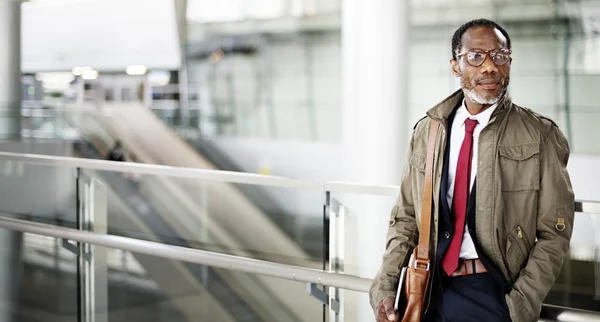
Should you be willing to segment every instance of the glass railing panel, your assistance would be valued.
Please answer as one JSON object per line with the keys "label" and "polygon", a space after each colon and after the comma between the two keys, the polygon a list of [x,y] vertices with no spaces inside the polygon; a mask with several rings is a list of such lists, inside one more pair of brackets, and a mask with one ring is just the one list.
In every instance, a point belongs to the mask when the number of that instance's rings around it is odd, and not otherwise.
{"label": "glass railing panel", "polygon": [[40,104],[28,105],[24,102],[21,111],[21,116],[22,124],[21,135],[25,138],[48,139],[74,139],[78,138],[78,131],[72,127],[69,121],[69,111],[59,104],[48,105],[44,105],[44,102],[40,102]]}
{"label": "glass railing panel", "polygon": [[[545,314],[549,316],[555,313],[560,314],[564,310],[552,308],[555,306],[588,311],[600,312],[600,240],[597,233],[600,229],[600,202],[583,202],[583,209],[575,213],[575,221],[570,250],[560,275],[543,303],[550,306],[544,309]],[[328,266],[330,270],[361,276],[372,276],[371,272],[366,274],[366,270],[374,270],[365,260],[369,255],[361,251],[361,244],[368,242],[365,238],[374,239],[383,236],[372,236],[365,233],[369,228],[364,226],[369,224],[366,220],[374,221],[375,216],[356,215],[360,213],[377,213],[386,210],[389,215],[395,201],[393,197],[359,195],[348,194],[343,196],[337,195],[328,199],[327,205],[329,210],[329,262]],[[365,312],[369,310],[367,294],[340,290],[333,294],[342,302],[341,307],[346,317],[359,316],[364,317]],[[572,312],[567,314],[586,314],[585,312]],[[379,244],[383,252],[384,239]],[[386,231],[385,222],[380,231]],[[376,265],[380,263],[378,257]]]}
{"label": "glass railing panel", "polygon": [[[15,288],[11,290],[7,284],[3,283],[0,293],[3,299],[3,305],[0,313],[2,321],[56,321],[75,322],[79,321],[79,294],[80,281],[78,273],[78,255],[61,246],[63,241],[55,238],[25,233],[20,233],[2,229],[2,234],[12,234],[20,243],[20,247],[12,248],[4,242],[0,248],[0,260],[6,260],[6,254],[13,257],[12,263],[3,262],[1,266],[8,267],[7,271],[3,271],[3,279],[13,280]],[[10,295],[9,301],[4,301],[9,293]],[[13,312],[9,316],[9,310]]]}
{"label": "glass railing panel", "polygon": [[[568,116],[570,124],[570,127],[564,129],[564,131],[568,133],[572,152],[577,153],[591,155],[596,155],[600,153],[600,147],[594,139],[600,135],[597,125],[600,120],[600,112],[597,106],[580,107],[577,106],[573,107]],[[567,116],[563,116],[564,119]]]}
{"label": "glass railing panel", "polygon": [[[54,225],[93,231],[100,234],[107,233],[179,246],[319,269],[323,269],[323,259],[304,251],[295,242],[307,237],[288,236],[270,221],[263,211],[272,211],[274,216],[298,215],[304,208],[288,200],[286,207],[266,207],[261,211],[249,209],[249,202],[236,198],[233,185],[179,178],[154,176],[106,171],[77,170],[66,167],[57,168],[31,165],[40,168],[35,171],[28,167],[25,172],[38,180],[11,180],[7,175],[3,182],[15,189],[15,193],[2,196],[22,199],[4,200],[6,216]],[[71,241],[37,238],[35,252],[50,256],[56,253],[59,259],[49,262],[57,267],[57,278],[71,276],[61,271],[67,258],[76,262],[68,268],[79,279],[60,289],[65,292],[75,291],[78,284],[93,293],[84,298],[62,296],[67,300],[82,300],[81,304],[73,304],[74,309],[52,313],[57,320],[77,319],[77,312],[87,318],[92,313],[98,321],[146,320],[171,321],[196,321],[200,315],[208,320],[231,321],[317,321],[323,317],[323,304],[318,301],[319,288],[312,288],[313,294],[308,293],[309,288],[306,284],[274,278],[268,278],[216,269],[201,265],[169,261],[151,256],[127,253]],[[307,211],[322,223],[323,205],[319,190],[314,193],[283,188],[269,192],[281,196],[304,196],[296,202],[315,210]],[[74,203],[63,213],[57,205],[65,199]],[[57,219],[38,209],[58,214]],[[311,233],[323,232],[322,224]],[[296,225],[292,225],[301,236],[303,231]],[[70,189],[66,183],[69,178],[74,183]],[[53,302],[59,311],[62,303]],[[216,314],[222,311],[224,315],[222,319]],[[7,247],[19,249],[13,245],[6,243]],[[291,221],[290,217],[284,217],[283,221]],[[56,200],[43,195],[56,196]],[[37,259],[42,263],[49,259]],[[43,321],[55,321],[45,317]]]}
{"label": "glass railing panel", "polygon": [[[373,277],[381,261],[381,257],[374,257],[374,247],[379,249],[382,254],[385,244],[385,232],[387,228],[388,220],[396,197],[388,196],[357,194],[330,194],[326,201],[329,212],[328,265],[329,270],[346,274]],[[331,289],[332,297],[340,302],[339,318],[346,322],[363,321],[371,319],[373,315],[370,307],[368,294],[338,289]],[[372,231],[382,231],[378,234],[373,234]],[[335,316],[335,312],[328,313]]]}
{"label": "glass railing panel", "polygon": [[[114,234],[221,253],[313,268],[323,269],[323,209],[322,192],[280,187],[269,188],[245,184],[235,184],[174,177],[102,171],[85,170],[85,174],[100,181],[107,187],[108,212],[107,217],[107,231]],[[245,195],[244,190],[251,190],[252,196]]]}
{"label": "glass railing panel", "polygon": [[[283,237],[285,244],[280,245],[276,248],[267,244],[255,250],[270,253],[274,256],[273,261],[298,265],[307,267],[323,269],[324,251],[324,231],[323,202],[325,195],[323,191],[295,188],[257,185],[249,184],[231,184],[232,188],[240,192],[240,199],[252,206],[252,212],[256,214],[256,218],[265,221],[270,229],[277,230]],[[214,201],[217,197],[218,189],[212,189],[212,197],[208,198]],[[264,214],[264,219],[258,216],[260,214]],[[240,215],[245,212],[240,208]],[[287,250],[294,243],[296,246]],[[260,229],[261,225],[253,224]]]}
{"label": "glass railing panel", "polygon": [[[333,224],[330,229],[334,230],[330,237],[330,243],[336,243],[340,249],[336,253],[344,259],[340,264],[343,268],[343,272],[355,275],[368,275],[372,267],[378,267],[381,258],[377,258],[376,263],[366,264],[361,258],[372,255],[373,246],[379,247],[382,253],[385,246],[385,234],[387,230],[391,212],[397,197],[381,195],[349,194],[332,194],[330,200],[330,220]],[[372,231],[382,231],[380,235],[373,236]],[[369,247],[362,247],[362,245],[369,245]],[[369,254],[364,252],[368,250]]]}
{"label": "glass railing panel", "polygon": [[0,216],[16,217],[39,222],[51,223],[66,227],[76,227],[77,223],[78,203],[78,168],[38,165],[8,160],[0,160]]}
{"label": "glass railing panel", "polygon": [[[0,188],[5,216],[71,228],[79,228],[101,234],[107,233],[168,244],[318,269],[323,269],[322,253],[303,251],[300,240],[317,239],[317,249],[322,230],[322,200],[320,191],[308,192],[297,189],[277,188],[267,193],[283,196],[303,196],[295,202],[286,200],[284,207],[266,206],[260,210],[241,197],[235,185],[181,178],[152,176],[106,171],[79,170],[75,168],[40,166],[25,164],[25,169],[13,170],[11,163],[5,162],[3,182]],[[80,245],[72,241],[37,238],[35,252],[48,256],[56,255],[59,259],[35,259],[57,267],[56,278],[64,279],[69,275],[61,271],[66,260],[75,261],[67,269],[81,278],[60,289],[69,293],[78,285],[92,285],[93,299],[88,297],[80,304],[73,304],[74,309],[62,310],[58,298],[53,303],[58,311],[50,311],[57,320],[77,319],[76,313],[88,316],[93,313],[97,321],[120,321],[135,315],[146,321],[160,315],[159,321],[197,321],[193,317],[204,316],[210,321],[220,309],[228,315],[222,321],[318,321],[323,315],[323,305],[307,292],[307,284],[278,279],[261,277],[185,263],[175,263],[150,256],[124,253],[86,244]],[[282,216],[282,222],[293,221],[298,235],[286,235],[264,212],[271,212],[272,217]],[[304,206],[319,224],[305,235],[300,225],[312,221],[293,217],[304,213]],[[131,287],[139,287],[150,292],[150,297]],[[77,296],[69,297],[63,296],[64,300],[78,300]],[[20,249],[8,242],[4,246]],[[44,317],[43,321],[55,321]]]}
{"label": "glass railing panel", "polygon": [[[81,256],[64,246],[65,240],[34,234],[8,231],[19,236],[22,247],[14,248],[0,247],[0,260],[6,260],[7,253],[14,258],[4,264],[4,275],[16,283],[10,291],[3,287],[0,291],[3,304],[0,314],[3,321],[98,321],[109,322],[132,321],[178,322],[197,321],[280,321],[303,322],[326,321],[322,318],[328,309],[321,301],[323,295],[318,288],[312,287],[306,283],[196,264],[112,248],[83,244],[86,250]],[[74,246],[75,242],[67,241]]]}
{"label": "glass railing panel", "polygon": [[94,246],[94,250],[107,255],[107,292],[93,295],[99,303],[108,303],[107,322],[123,321],[126,316],[128,321],[155,321],[160,322],[183,321],[276,321],[307,322],[322,321],[323,313],[323,305],[309,294],[305,283],[217,268],[126,251]]}

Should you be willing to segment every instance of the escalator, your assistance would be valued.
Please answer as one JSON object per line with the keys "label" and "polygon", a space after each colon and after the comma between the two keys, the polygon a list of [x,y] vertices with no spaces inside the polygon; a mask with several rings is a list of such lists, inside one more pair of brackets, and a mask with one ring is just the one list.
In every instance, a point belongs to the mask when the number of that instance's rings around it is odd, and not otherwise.
{"label": "escalator", "polygon": [[[237,187],[241,193],[282,230],[287,236],[295,241],[307,253],[313,258],[323,258],[323,220],[320,212],[317,217],[313,214],[301,216],[289,215],[290,211],[277,202],[267,189],[259,186],[239,185]],[[202,122],[200,111],[196,110],[190,110],[190,117],[188,121],[183,121],[180,112],[176,109],[150,109],[153,114],[197,151],[200,155],[216,168],[222,171],[239,172],[245,172],[236,161],[229,156],[212,140],[201,135],[198,128]],[[232,122],[231,116],[214,116],[210,119],[217,123],[222,122]],[[295,199],[301,199],[301,196],[294,196]],[[212,126],[207,123],[203,126]]]}
{"label": "escalator", "polygon": [[[109,204],[121,204],[121,210],[110,209],[109,222],[112,228],[117,227],[121,229],[112,233],[140,238],[134,234],[152,235],[159,241],[171,244],[204,249],[236,255],[316,268],[322,268],[322,262],[309,255],[296,245],[270,221],[255,208],[233,187],[219,183],[211,183],[210,197],[198,201],[193,192],[199,189],[198,183],[187,180],[180,181],[167,178],[145,176],[134,183],[117,173],[97,172],[96,176],[110,187],[113,192]],[[305,288],[301,284],[264,278],[235,272],[217,271],[197,265],[185,265],[185,267],[172,267],[174,274],[192,277],[197,290],[192,291],[198,294],[207,293],[237,321],[314,321],[321,317],[322,307],[307,295]],[[148,151],[138,146],[148,144],[130,132],[123,132],[106,125],[106,119],[96,110],[82,110],[80,106],[77,111],[72,113],[72,119],[88,142],[80,143],[76,148],[81,157],[100,158],[118,137],[126,147],[131,147],[137,160],[150,163],[163,163],[153,150]],[[161,287],[168,288],[172,284],[162,266],[155,276]],[[160,267],[159,263],[140,257],[140,262],[147,268]],[[168,164],[179,166],[191,166],[180,160],[180,164]],[[194,304],[188,303],[182,310],[186,308],[193,308]],[[197,232],[211,236],[204,239]],[[203,212],[211,213],[210,221]],[[121,227],[130,227],[128,232]],[[225,317],[216,320],[230,320]],[[143,130],[137,133],[150,133]],[[156,159],[160,162],[148,162]],[[201,292],[202,287],[208,292]]]}
{"label": "escalator", "polygon": [[[237,295],[226,281],[212,267],[188,263],[183,263],[137,254],[136,258],[150,273],[169,297],[176,297],[184,293],[199,294],[208,294],[221,304],[219,310],[213,308],[206,310],[216,315],[210,317],[220,321],[226,320],[237,321],[261,321],[260,316]],[[138,185],[120,173],[103,171],[93,172],[97,179],[102,180],[110,190],[108,197],[109,234],[149,240],[184,247],[193,247],[186,239],[179,238],[146,198],[138,190]],[[94,159],[102,159],[102,155],[89,142],[81,141],[74,144],[74,152],[82,157]],[[182,279],[181,274],[166,274],[170,269],[175,271],[184,269],[192,275],[192,279],[177,283],[176,279]],[[188,311],[196,305],[191,305],[179,308],[190,321],[194,320],[195,314]],[[204,298],[200,303],[206,303],[208,299]],[[223,313],[225,306],[228,314]],[[202,317],[209,318],[204,312]],[[169,276],[163,281],[160,277],[165,277]],[[185,285],[185,290],[179,286]]]}
{"label": "escalator", "polygon": [[[323,220],[314,216],[306,216],[300,219],[296,216],[286,215],[286,211],[261,187],[245,185],[240,185],[239,189],[242,194],[255,205],[274,222],[277,226],[281,228],[288,237],[293,239],[313,258],[323,258]],[[237,172],[243,172],[245,171],[226,155],[210,140],[199,138],[193,139],[189,138],[185,140],[195,148],[203,156],[218,168],[219,170]],[[300,238],[295,237],[300,233]]]}

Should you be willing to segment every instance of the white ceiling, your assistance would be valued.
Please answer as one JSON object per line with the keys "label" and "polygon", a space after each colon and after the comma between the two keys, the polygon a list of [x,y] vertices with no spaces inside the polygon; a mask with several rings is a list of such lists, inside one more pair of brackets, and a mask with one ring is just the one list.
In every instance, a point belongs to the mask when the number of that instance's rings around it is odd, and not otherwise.
{"label": "white ceiling", "polygon": [[54,71],[67,71],[78,66],[89,66],[100,71],[124,71],[128,65],[144,65],[152,69],[177,69],[180,64],[180,51],[173,0],[39,0],[22,4],[22,67],[25,72]]}
{"label": "white ceiling", "polygon": [[337,13],[340,12],[341,4],[342,0],[188,0],[188,5],[187,18],[189,22],[205,23],[218,22],[224,22],[261,19],[268,19],[291,16],[298,16]]}

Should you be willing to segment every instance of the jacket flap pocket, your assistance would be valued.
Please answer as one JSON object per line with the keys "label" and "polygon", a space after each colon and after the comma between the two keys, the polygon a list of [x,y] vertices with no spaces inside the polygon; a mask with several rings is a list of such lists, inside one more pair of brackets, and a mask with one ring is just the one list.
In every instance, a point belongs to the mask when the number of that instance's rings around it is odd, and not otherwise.
{"label": "jacket flap pocket", "polygon": [[423,172],[425,172],[425,168],[426,156],[422,154],[417,153],[413,153],[409,161],[410,164],[415,167],[418,171]]}
{"label": "jacket flap pocket", "polygon": [[539,153],[539,142],[532,142],[518,145],[506,146],[501,146],[503,145],[498,146],[499,152],[500,155],[506,158],[518,161],[526,160]]}
{"label": "jacket flap pocket", "polygon": [[515,279],[521,269],[525,264],[528,257],[528,248],[526,238],[523,231],[522,231],[521,227],[518,227],[510,233],[507,239],[506,244],[506,256],[508,263],[508,268]]}

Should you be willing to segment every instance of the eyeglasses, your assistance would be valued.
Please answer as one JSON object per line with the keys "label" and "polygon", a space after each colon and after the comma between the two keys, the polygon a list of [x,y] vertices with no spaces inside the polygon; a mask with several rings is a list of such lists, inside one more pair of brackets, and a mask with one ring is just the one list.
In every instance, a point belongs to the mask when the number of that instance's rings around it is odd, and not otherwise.
{"label": "eyeglasses", "polygon": [[474,67],[478,67],[482,65],[489,55],[491,59],[495,65],[500,66],[504,65],[509,62],[511,58],[510,56],[512,52],[510,49],[504,48],[500,48],[486,51],[481,49],[472,49],[466,52],[455,55],[458,58],[466,54],[466,59],[468,64]]}

